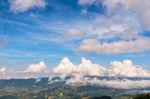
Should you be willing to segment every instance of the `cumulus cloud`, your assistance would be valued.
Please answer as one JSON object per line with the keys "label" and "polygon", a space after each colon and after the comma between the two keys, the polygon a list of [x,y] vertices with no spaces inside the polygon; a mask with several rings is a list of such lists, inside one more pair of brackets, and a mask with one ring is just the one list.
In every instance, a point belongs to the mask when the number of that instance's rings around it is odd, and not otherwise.
{"label": "cumulus cloud", "polygon": [[103,74],[105,70],[106,69],[98,64],[93,64],[91,61],[84,58],[81,59],[81,63],[77,65],[75,65],[67,58],[65,58],[63,59],[62,60],[58,66],[53,69],[53,73],[57,74],[66,75],[78,74],[85,75],[98,75],[96,76],[100,75],[104,75]]}
{"label": "cumulus cloud", "polygon": [[150,87],[150,80],[136,80],[122,79],[123,80],[115,79],[109,80],[103,79],[103,80],[96,78],[92,78],[80,76],[76,76],[72,78],[68,80],[67,80],[65,84],[68,85],[77,86],[88,85],[86,84],[93,85],[98,85],[102,87],[105,87],[119,89],[135,89],[142,88],[146,88]]}
{"label": "cumulus cloud", "polygon": [[58,66],[53,69],[53,72],[57,74],[69,74],[73,73],[76,68],[76,66],[67,58],[63,58]]}
{"label": "cumulus cloud", "polygon": [[117,77],[150,77],[150,71],[143,69],[139,66],[138,65],[134,65],[132,61],[131,60],[115,61],[111,62],[111,66],[108,67],[110,68],[106,68],[106,67],[99,64],[94,63],[90,60],[83,58],[81,59],[81,63],[77,64],[73,64],[68,58],[63,58],[59,64],[59,65],[53,68],[52,71],[47,67],[43,61],[40,62],[36,64],[32,64],[28,66],[26,70],[15,70],[7,69],[4,67],[0,68],[0,78],[29,78],[33,77],[33,78],[46,76],[51,75],[57,75],[61,77],[61,79],[63,79],[67,76],[83,77],[88,75],[89,76],[100,76]]}
{"label": "cumulus cloud", "polygon": [[83,58],[82,57],[81,62],[78,66],[76,72],[77,70],[77,73],[81,74],[79,73],[83,74],[82,73],[85,75],[104,75],[105,69],[105,67],[102,67],[102,66],[98,64],[92,63],[93,62],[87,59]]}
{"label": "cumulus cloud", "polygon": [[105,68],[104,66],[97,64],[92,63],[91,61],[84,58],[81,59],[81,63],[76,65],[73,64],[68,58],[64,58],[57,67],[54,68],[53,71],[54,74],[65,75],[77,75],[77,74],[81,76],[89,75],[94,76],[117,76],[121,77],[119,76],[126,77],[149,77],[150,75],[150,71],[140,68],[136,65],[133,64],[131,60],[123,60],[122,62],[120,61],[115,61],[111,62],[111,64],[110,68]]}
{"label": "cumulus cloud", "polygon": [[142,76],[147,77],[149,77],[150,75],[150,71],[145,70],[141,68],[140,68],[133,64],[131,60],[123,60],[122,62],[118,61],[115,61],[111,62],[112,67],[109,69],[108,70],[108,74],[112,76],[116,76],[116,75],[120,76],[133,77],[144,77]]}
{"label": "cumulus cloud", "polygon": [[[69,75],[73,76],[69,79],[66,79],[65,82],[66,85],[76,86],[93,85],[97,85],[101,87],[105,87],[119,89],[133,89],[148,88],[150,85],[150,81],[149,79],[145,79],[145,77],[150,77],[150,71],[137,67],[137,65],[134,65],[132,61],[131,60],[115,61],[111,62],[111,64],[110,68],[107,68],[107,69],[102,66],[98,64],[93,64],[90,60],[84,59],[82,59],[82,62],[78,65],[73,65],[73,64],[69,59],[65,58],[65,60],[67,59],[69,63],[71,63],[72,66],[70,68],[67,64],[66,68],[63,63],[63,65],[64,69],[60,68],[62,62],[60,63],[58,67],[54,68],[56,72],[57,68],[59,71],[54,73],[59,74],[60,78],[63,74],[64,78],[60,80],[64,80],[65,77],[67,77],[66,72],[60,72],[65,69],[66,69],[66,71],[70,70]],[[134,77],[140,77],[143,79],[134,79]],[[100,78],[96,76],[103,76],[107,78]],[[120,77],[122,78],[117,78]],[[94,77],[91,77],[92,76]]]}
{"label": "cumulus cloud", "polygon": [[15,13],[23,12],[35,7],[40,8],[42,8],[46,6],[46,4],[45,0],[11,0],[10,3],[10,10],[14,12]]}
{"label": "cumulus cloud", "polygon": [[32,64],[27,67],[26,70],[20,69],[8,69],[4,67],[0,68],[0,79],[4,79],[17,78],[36,78],[48,76],[51,74],[51,70],[47,67],[43,61],[40,62],[36,64]]}
{"label": "cumulus cloud", "polygon": [[26,72],[33,73],[40,73],[45,71],[46,69],[47,71],[47,67],[43,61],[39,62],[40,63],[30,65],[26,70]]}
{"label": "cumulus cloud", "polygon": [[[80,45],[78,49],[80,51],[87,52],[100,53],[113,54],[128,53],[147,51],[150,50],[150,44],[149,46],[150,39],[140,39],[136,40],[122,41],[113,42],[109,43],[105,42],[102,43],[97,40],[93,39],[85,39],[87,40],[83,40]],[[93,46],[95,47],[90,47]]]}

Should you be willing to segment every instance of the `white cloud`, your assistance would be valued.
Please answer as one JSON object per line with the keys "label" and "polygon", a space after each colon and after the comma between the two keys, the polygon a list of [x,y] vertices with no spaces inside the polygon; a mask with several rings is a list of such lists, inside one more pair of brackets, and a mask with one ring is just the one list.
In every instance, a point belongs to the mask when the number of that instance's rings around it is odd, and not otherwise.
{"label": "white cloud", "polygon": [[150,85],[150,80],[135,80],[123,79],[121,80],[117,79],[111,80],[107,80],[103,79],[103,80],[96,78],[91,78],[79,76],[76,76],[66,81],[66,85],[79,86],[88,84],[93,85],[99,85],[99,86],[112,88],[119,89],[127,89],[142,88],[148,88]]}
{"label": "white cloud", "polygon": [[0,79],[4,79],[17,78],[36,78],[48,76],[51,74],[51,70],[47,67],[43,61],[40,62],[36,64],[32,64],[28,66],[26,70],[20,69],[7,69],[4,67],[0,68]]}
{"label": "white cloud", "polygon": [[0,69],[0,75],[2,75],[6,73],[6,69],[7,68],[3,67],[1,68]]}
{"label": "white cloud", "polygon": [[42,79],[41,78],[37,78],[35,82],[36,83],[40,82]]}
{"label": "white cloud", "polygon": [[149,11],[150,7],[150,1],[148,0],[141,0],[143,1],[139,0],[104,0],[104,5],[106,5],[108,9],[109,12],[112,12],[117,7],[120,5],[127,11],[135,12],[137,13],[144,24],[146,29],[150,30],[150,18],[149,20],[150,14],[150,9]]}
{"label": "white cloud", "polygon": [[82,57],[81,62],[78,66],[77,71],[76,69],[77,73],[81,74],[79,73],[86,75],[104,75],[105,69],[105,68],[98,64],[92,63],[93,62],[84,58],[83,59]]}
{"label": "white cloud", "polygon": [[134,77],[144,77],[142,76],[146,77],[149,77],[150,75],[150,71],[145,70],[136,66],[135,64],[134,66],[131,60],[123,60],[122,62],[118,61],[115,61],[111,62],[112,67],[109,69],[108,68],[108,72],[109,76],[119,76]]}
{"label": "white cloud", "polygon": [[[144,36],[139,33],[145,32],[145,30],[150,30],[150,5],[150,1],[148,0],[99,0],[80,0],[78,1],[79,5],[85,6],[88,5],[87,7],[93,4],[97,5],[100,4],[104,5],[106,8],[106,14],[105,16],[99,15],[91,21],[89,21],[90,23],[85,23],[85,30],[83,29],[85,32],[89,32],[86,34],[89,34],[88,37],[85,37],[82,42],[80,42],[79,50],[81,50],[84,52],[91,52],[100,54],[101,53],[111,54],[130,53],[141,52],[148,51],[150,50],[150,46],[148,43],[150,40],[148,39],[142,39],[146,36]],[[112,40],[114,41],[109,43],[106,41],[110,41]],[[93,45],[96,47],[91,47],[91,45]],[[87,24],[91,24],[87,26],[86,28]],[[91,39],[88,38],[93,38]],[[117,40],[120,39],[119,41]],[[104,41],[102,42],[99,41]]]}
{"label": "white cloud", "polygon": [[10,3],[10,10],[14,12],[15,13],[23,12],[35,7],[40,8],[42,8],[46,6],[46,4],[45,0],[11,0]]}
{"label": "white cloud", "polygon": [[[82,26],[79,26],[83,28],[81,29],[86,32],[86,36],[83,36],[83,40],[81,40],[79,47],[77,50],[77,51],[90,52],[96,53],[101,54],[99,53],[110,54],[131,53],[147,51],[150,50],[150,47],[148,43],[150,40],[139,34],[143,31],[142,26],[140,22],[140,20],[137,15],[129,12],[127,13],[120,12],[112,16],[98,16],[91,21],[87,22],[84,22],[78,23]],[[124,47],[127,45],[129,45],[129,47]],[[96,47],[90,47],[94,45]],[[93,39],[88,39],[91,38]],[[84,23],[84,25],[82,24]],[[110,42],[107,42],[108,41]]]}
{"label": "white cloud", "polygon": [[74,65],[68,58],[64,58],[60,63],[58,66],[53,69],[53,73],[56,74],[63,75],[63,77],[67,76],[68,75],[72,75],[77,76],[75,75],[83,76],[88,75],[105,76],[114,76],[131,77],[149,77],[150,75],[150,71],[140,68],[133,64],[131,60],[123,60],[122,62],[118,61],[115,61],[111,62],[111,64],[110,68],[107,68],[107,70],[104,66],[97,64],[92,63],[91,61],[84,58],[81,59],[81,63],[77,65]]}
{"label": "white cloud", "polygon": [[[102,67],[101,65],[95,64],[96,68],[92,67],[95,65],[91,65],[91,61],[89,60],[85,60],[83,59],[81,64],[77,65],[76,66],[76,71],[75,69],[73,73],[72,71],[72,77],[71,78],[66,80],[65,84],[68,85],[75,86],[90,85],[97,85],[102,87],[106,87],[118,89],[133,89],[144,88],[148,88],[150,85],[150,80],[146,79],[132,79],[132,77],[150,77],[150,71],[140,68],[133,64],[131,60],[123,60],[122,62],[120,61],[115,61],[111,62],[111,67],[106,69],[107,68]],[[85,75],[90,75],[90,76],[94,75],[99,76],[107,76],[111,79],[104,78],[102,79],[95,77],[89,77]],[[122,77],[122,79],[118,79],[117,77]],[[92,73],[94,72],[94,69],[96,74]],[[61,72],[60,76],[60,78],[62,74]],[[112,78],[110,77],[115,77],[116,78]],[[100,69],[100,68],[104,68],[104,69]],[[130,79],[127,77],[131,77]],[[81,68],[78,67],[82,66],[81,67]],[[77,71],[79,72],[74,72]],[[71,76],[71,71],[70,74]],[[61,71],[60,69],[59,71]],[[64,80],[63,78],[62,80]],[[69,69],[69,66],[68,67]],[[124,77],[126,78],[123,78]]]}
{"label": "white cloud", "polygon": [[70,75],[74,74],[87,75],[103,75],[103,74],[105,70],[106,69],[98,64],[93,64],[91,61],[84,58],[81,59],[81,63],[77,65],[75,65],[71,62],[70,61],[68,58],[64,58],[60,63],[58,66],[53,69],[53,73],[58,74],[67,75],[71,74]]}
{"label": "white cloud", "polygon": [[136,15],[129,13],[121,13],[111,16],[107,17],[105,16],[101,17],[99,16],[95,19],[91,25],[92,29],[90,32],[92,33],[90,34],[96,35],[96,39],[102,39],[119,38],[125,40],[123,39],[127,40],[135,38],[137,38],[140,31],[141,33],[142,29],[142,27],[139,21],[139,20]]}
{"label": "white cloud", "polygon": [[93,63],[89,60],[84,58],[81,59],[81,63],[77,64],[73,64],[68,58],[64,58],[59,64],[59,65],[53,68],[52,71],[47,67],[43,61],[39,62],[40,63],[30,65],[26,70],[19,70],[7,69],[4,67],[0,68],[0,79],[15,78],[34,78],[46,76],[51,75],[56,75],[60,76],[62,80],[67,76],[83,77],[87,75],[92,76],[100,76],[117,77],[150,77],[150,71],[143,69],[138,66],[133,64],[131,60],[115,61],[111,62],[111,66],[108,67],[110,68],[104,68],[106,67],[99,64]]}
{"label": "white cloud", "polygon": [[30,65],[26,70],[26,72],[31,73],[40,73],[45,71],[46,69],[47,71],[47,67],[43,61],[39,62],[40,63]]}
{"label": "white cloud", "polygon": [[60,74],[69,74],[73,73],[76,68],[76,66],[67,58],[63,58],[58,66],[53,69],[53,73]]}
{"label": "white cloud", "polygon": [[75,37],[83,35],[84,33],[82,30],[73,28],[71,29],[70,29],[65,32],[65,36],[71,37]]}
{"label": "white cloud", "polygon": [[[112,54],[129,53],[132,53],[146,51],[150,50],[150,44],[149,46],[150,39],[139,39],[135,40],[123,41],[118,41],[109,43],[105,42],[102,43],[97,40],[93,39],[85,39],[87,40],[83,40],[80,45],[78,49],[79,51],[88,52],[99,53],[97,54],[101,53]],[[94,47],[91,47],[92,46]]]}
{"label": "white cloud", "polygon": [[10,70],[4,67],[0,67],[0,79],[6,79],[12,76],[14,72],[13,72]]}
{"label": "white cloud", "polygon": [[79,0],[78,3],[79,4],[81,5],[92,4],[98,0]]}
{"label": "white cloud", "polygon": [[104,0],[103,2],[100,0],[80,0],[77,2],[81,5],[97,4],[97,2],[102,4],[106,6],[108,14],[109,13],[119,11],[115,9],[118,8],[119,10],[120,5],[123,9],[124,11],[125,9],[124,13],[132,12],[137,14],[139,16],[140,20],[142,20],[141,24],[144,24],[145,28],[146,29],[150,30],[150,18],[149,20],[150,14],[150,1],[148,0]]}

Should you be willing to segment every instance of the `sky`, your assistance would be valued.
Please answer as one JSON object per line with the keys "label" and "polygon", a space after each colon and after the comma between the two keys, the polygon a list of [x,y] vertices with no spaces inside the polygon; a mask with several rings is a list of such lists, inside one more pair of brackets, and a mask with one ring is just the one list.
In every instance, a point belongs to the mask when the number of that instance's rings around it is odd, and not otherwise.
{"label": "sky", "polygon": [[[84,58],[88,59],[94,63],[98,64],[103,65],[104,68],[109,68],[112,66],[112,62],[116,61],[122,63],[126,64],[126,60],[129,60],[130,65],[134,64],[138,67],[142,68],[146,70],[150,70],[150,17],[150,0],[1,0],[0,3],[0,71],[2,75],[4,71],[9,70],[7,71],[16,70],[26,72],[38,72],[42,71],[46,69],[52,69],[58,65],[61,64],[61,60],[65,59],[73,62],[75,64],[80,64],[80,61]],[[33,70],[35,69],[37,65],[37,70]],[[123,65],[125,67],[129,66]]]}

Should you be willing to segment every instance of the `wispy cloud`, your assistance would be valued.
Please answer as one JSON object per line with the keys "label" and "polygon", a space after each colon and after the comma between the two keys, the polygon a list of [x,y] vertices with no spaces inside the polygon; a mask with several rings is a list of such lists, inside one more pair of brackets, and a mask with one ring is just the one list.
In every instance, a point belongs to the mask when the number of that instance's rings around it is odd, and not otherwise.
{"label": "wispy cloud", "polygon": [[5,34],[0,32],[0,48],[4,48],[7,44],[9,42],[8,38],[4,35]]}
{"label": "wispy cloud", "polygon": [[139,17],[141,20],[142,21],[141,24],[144,23],[144,25],[145,29],[149,30],[150,28],[150,22],[149,20],[150,12],[149,8],[150,2],[149,0],[142,0],[144,1],[138,0],[125,0],[127,1],[121,0],[104,0],[103,2],[100,0],[79,0],[79,4],[82,5],[86,5],[99,4],[97,3],[102,4],[107,7],[107,13],[112,14],[112,13],[117,11],[119,9],[123,9],[124,11],[124,13],[133,12],[134,12],[139,15]]}
{"label": "wispy cloud", "polygon": [[65,35],[69,37],[72,37],[81,36],[86,33],[83,32],[85,31],[81,31],[83,30],[72,28],[74,29],[70,29],[65,32]]}
{"label": "wispy cloud", "polygon": [[29,10],[29,9],[37,7],[38,8],[42,8],[46,6],[46,1],[44,0],[24,0],[26,1],[22,0],[10,0],[10,10],[15,13],[23,12]]}
{"label": "wispy cloud", "polygon": [[[103,1],[99,0],[78,0],[78,4],[82,6],[88,6],[86,7],[93,5],[99,6],[101,5],[106,6],[106,14],[105,16],[101,15],[97,15],[96,19],[94,16],[93,20],[89,21],[82,27],[86,27],[86,28],[82,30],[87,33],[88,37],[84,37],[82,41],[81,41],[78,48],[84,52],[101,54],[102,53],[107,54],[111,54],[130,53],[134,53],[148,51],[150,50],[150,47],[148,43],[149,42],[149,38],[145,38],[147,39],[145,40],[144,36],[140,35],[140,33],[146,31],[144,30],[149,30],[149,21],[145,21],[145,20],[149,20],[148,17],[150,14],[149,7],[150,3],[148,0],[140,1],[141,0],[126,1],[114,0],[116,1],[107,0]],[[130,46],[126,49],[125,47],[126,45]],[[90,47],[94,45],[96,47]],[[111,40],[115,40],[111,42],[110,43]],[[86,25],[89,24],[90,22],[90,25]]]}

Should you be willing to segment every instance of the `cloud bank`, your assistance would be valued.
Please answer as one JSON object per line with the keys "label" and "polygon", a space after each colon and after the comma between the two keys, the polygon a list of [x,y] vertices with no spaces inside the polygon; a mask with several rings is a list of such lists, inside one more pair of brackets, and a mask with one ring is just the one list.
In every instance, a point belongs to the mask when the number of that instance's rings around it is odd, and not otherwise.
{"label": "cloud bank", "polygon": [[[150,76],[150,71],[140,68],[136,65],[135,66],[131,60],[115,61],[111,62],[111,66],[109,68],[105,68],[104,66],[97,64],[91,63],[93,62],[89,60],[84,58],[81,59],[81,63],[76,65],[71,62],[68,58],[64,58],[59,64],[58,66],[53,69],[53,73],[58,75],[61,79],[62,80],[65,80],[65,84],[67,85],[76,86],[93,85],[97,85],[103,87],[113,88],[118,89],[131,89],[148,88],[150,85],[150,80],[148,79],[132,79],[130,78],[138,77],[145,78],[145,77],[149,78]],[[69,79],[66,79],[64,78],[68,76],[73,76]],[[107,77],[102,79],[101,79],[97,77]],[[49,81],[54,83],[56,81]],[[120,76],[123,79],[119,79]],[[90,77],[90,76],[94,76],[95,77]],[[111,77],[115,77],[116,78],[111,78]],[[106,78],[108,77],[109,79]]]}
{"label": "cloud bank", "polygon": [[110,68],[104,68],[106,67],[98,64],[91,63],[93,62],[89,60],[84,58],[81,59],[81,63],[76,65],[71,62],[68,58],[64,58],[57,67],[54,68],[53,71],[54,74],[65,75],[74,75],[79,74],[83,76],[87,75],[96,76],[117,76],[121,77],[119,76],[126,77],[150,77],[150,71],[137,67],[137,65],[134,65],[131,60],[123,60],[122,62],[120,61],[115,61],[111,62],[111,64]]}
{"label": "cloud bank", "polygon": [[[74,86],[91,85],[97,85],[103,87],[113,88],[118,89],[133,89],[146,88],[150,87],[150,78],[149,80],[150,75],[150,71],[143,69],[136,65],[135,66],[131,60],[115,61],[111,62],[111,66],[108,68],[99,64],[94,63],[90,60],[83,58],[81,59],[81,63],[77,64],[73,64],[70,60],[70,59],[66,57],[62,59],[58,65],[52,69],[52,72],[50,72],[51,70],[47,67],[43,61],[40,62],[36,64],[32,64],[28,66],[26,70],[17,70],[19,71],[13,70],[9,70],[3,67],[0,68],[0,79],[20,78],[36,78],[41,77],[50,76],[49,80],[49,84],[65,80],[65,84],[68,85]],[[60,80],[56,79],[57,80],[53,80],[52,78],[57,76],[60,77]],[[65,78],[69,76],[71,77],[68,79]],[[140,79],[135,79],[135,77],[138,78]]]}
{"label": "cloud bank", "polygon": [[113,88],[118,89],[133,89],[146,88],[150,87],[150,80],[136,80],[122,79],[123,80],[115,79],[109,80],[103,79],[103,80],[95,78],[90,78],[81,76],[77,75],[79,76],[76,76],[66,81],[66,85],[79,86],[83,86],[88,84],[89,85],[97,85],[103,87]]}
{"label": "cloud bank", "polygon": [[16,76],[17,77],[35,77],[33,76],[39,77],[37,76],[41,77],[43,74],[43,76],[56,75],[64,77],[69,76],[74,76],[79,75],[84,77],[85,76],[100,76],[117,77],[148,77],[149,79],[150,75],[150,71],[145,69],[141,68],[141,66],[136,65],[135,66],[131,60],[115,61],[111,62],[111,66],[106,66],[108,67],[98,64],[92,62],[92,61],[85,58],[83,58],[81,59],[81,63],[77,64],[73,64],[70,60],[70,59],[66,57],[64,58],[63,58],[57,66],[52,69],[48,68],[43,61],[40,62],[36,64],[32,64],[28,66],[25,70],[20,70],[6,69],[5,67],[1,67],[0,70],[0,78],[12,78]]}

